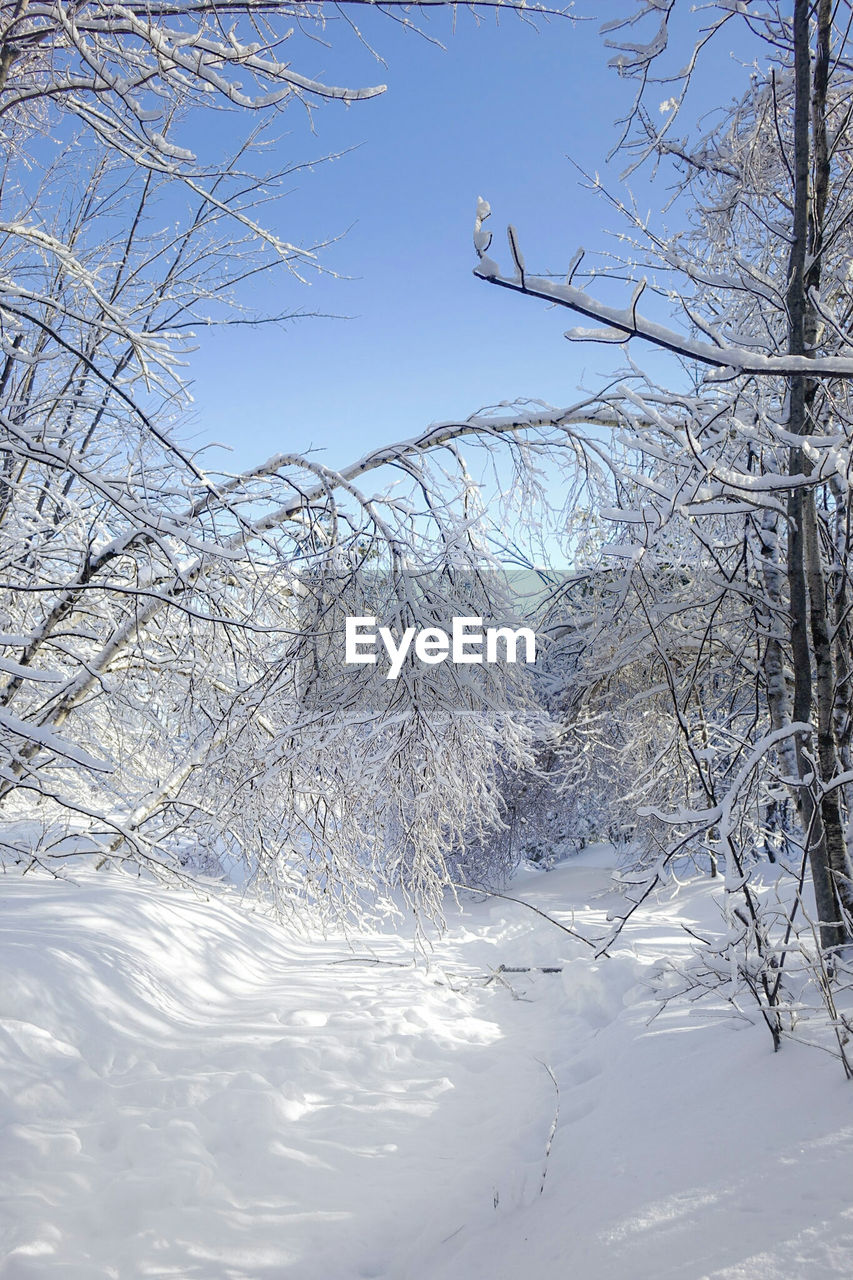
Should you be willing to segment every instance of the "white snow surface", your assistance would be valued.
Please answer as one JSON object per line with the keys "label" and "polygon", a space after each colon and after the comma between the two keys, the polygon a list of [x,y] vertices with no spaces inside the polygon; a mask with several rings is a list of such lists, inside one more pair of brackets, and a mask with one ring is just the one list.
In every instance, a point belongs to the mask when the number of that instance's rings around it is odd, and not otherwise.
{"label": "white snow surface", "polygon": [[[415,966],[411,938],[373,931],[349,939],[298,938],[228,895],[156,887],[115,873],[74,873],[71,881],[7,873],[0,898],[3,979],[0,991],[0,1275],[5,1280],[177,1277],[181,1280],[565,1280],[816,1280],[853,1275],[853,1090],[829,1055],[790,1043],[776,1056],[763,1029],[672,1005],[657,1017],[650,979],[662,960],[691,946],[683,927],[714,918],[713,885],[697,880],[644,906],[609,958],[600,958],[523,906],[495,898],[448,906],[448,933]],[[510,891],[574,927],[598,932],[608,909],[609,860],[599,849],[546,873],[521,871]],[[562,966],[562,973],[512,973],[484,981],[499,966]]]}

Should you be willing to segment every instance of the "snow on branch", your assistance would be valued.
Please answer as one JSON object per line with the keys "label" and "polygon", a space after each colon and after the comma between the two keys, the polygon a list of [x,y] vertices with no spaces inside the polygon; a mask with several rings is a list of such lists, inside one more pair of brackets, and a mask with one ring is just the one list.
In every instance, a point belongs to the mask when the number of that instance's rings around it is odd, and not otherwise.
{"label": "snow on branch", "polygon": [[643,284],[638,285],[629,307],[619,308],[607,305],[576,286],[530,275],[522,267],[516,232],[512,228],[510,236],[512,254],[517,269],[513,276],[503,275],[498,264],[484,252],[490,241],[482,226],[490,211],[488,203],[479,199],[475,224],[475,247],[480,261],[473,274],[488,283],[565,307],[598,323],[598,329],[579,328],[566,331],[568,340],[619,343],[638,338],[683,357],[706,365],[726,376],[741,373],[768,376],[802,376],[828,378],[853,376],[853,356],[803,356],[783,354],[764,354],[720,340],[713,343],[704,342],[653,320],[639,311],[638,304]]}

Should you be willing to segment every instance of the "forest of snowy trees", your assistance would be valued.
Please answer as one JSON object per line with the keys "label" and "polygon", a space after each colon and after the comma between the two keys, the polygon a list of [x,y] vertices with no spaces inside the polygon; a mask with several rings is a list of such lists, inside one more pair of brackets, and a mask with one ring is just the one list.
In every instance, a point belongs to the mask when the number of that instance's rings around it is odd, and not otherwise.
{"label": "forest of snowy trees", "polygon": [[[637,91],[614,137],[628,168],[621,192],[594,178],[624,253],[569,252],[565,278],[531,273],[514,228],[506,250],[493,248],[487,191],[477,204],[474,243],[478,279],[584,317],[568,339],[613,346],[613,377],[569,405],[469,413],[332,467],[294,450],[226,475],[181,441],[194,339],[200,327],[269,324],[252,288],[259,277],[315,271],[324,247],[285,240],[277,207],[290,169],[265,143],[266,122],[292,102],[318,112],[329,99],[356,104],[382,90],[312,82],[291,65],[288,30],[324,29],[326,5],[223,1],[117,4],[13,2],[0,5],[0,87],[4,136],[0,504],[3,856],[10,865],[54,869],[79,858],[167,877],[239,876],[297,922],[306,911],[341,919],[397,889],[423,917],[440,918],[446,888],[498,888],[522,854],[545,863],[574,840],[618,838],[627,907],[594,942],[602,955],[647,895],[686,865],[723,880],[725,918],[680,974],[686,994],[727,989],[731,1002],[756,1004],[776,1044],[811,1017],[821,1042],[851,1071],[846,992],[853,906],[850,470],[853,356],[850,7],[828,2],[709,4],[670,39],[673,5],[647,0],[606,23],[613,72]],[[344,617],[367,612],[370,603],[397,627],[443,625],[454,615],[524,618],[541,636],[537,669],[407,665],[399,681],[372,680],[340,663]],[[690,91],[718,44],[737,46],[745,60],[741,98],[697,124]],[[227,108],[245,114],[244,139],[232,154],[199,154],[188,145],[195,116]],[[569,558],[568,573],[526,558],[538,587],[520,595],[505,530]],[[676,231],[638,213],[629,194],[631,175],[653,170]],[[493,455],[500,493],[472,480],[471,456]],[[538,22],[563,20],[538,6],[504,3]],[[415,9],[383,3],[387,19],[417,22]]]}
{"label": "forest of snowy trees", "polygon": [[[853,1061],[853,5],[847,0],[619,0],[584,11],[516,0],[337,0],[0,0],[0,954],[0,1278],[266,1280],[848,1280],[853,1271],[850,1089]],[[564,403],[525,398],[440,416],[431,408],[378,448],[354,420],[336,441],[282,413],[281,452],[227,468],[193,388],[209,340],[228,353],[236,405],[257,373],[239,335],[278,334],[285,349],[308,282],[336,275],[328,220],[306,239],[289,230],[292,185],[316,177],[295,141],[333,111],[354,121],[387,86],[362,80],[354,50],[379,67],[383,32],[432,43],[459,23],[534,32],[544,51],[594,25],[608,71],[591,99],[578,61],[565,60],[566,120],[587,140],[615,116],[601,163],[548,176],[539,227],[507,226],[506,190],[470,192],[470,267],[457,286],[525,323],[549,322],[588,363]],[[394,287],[417,295],[435,249],[409,242]],[[566,242],[566,207],[580,190],[596,211],[580,244]],[[308,325],[331,383],[337,354],[316,310]],[[566,248],[563,262],[537,240],[550,221]],[[501,95],[523,98],[524,79],[494,73]],[[394,359],[378,350],[369,373],[380,384]],[[486,338],[475,330],[461,344],[473,362]],[[530,108],[524,128],[559,131]]]}

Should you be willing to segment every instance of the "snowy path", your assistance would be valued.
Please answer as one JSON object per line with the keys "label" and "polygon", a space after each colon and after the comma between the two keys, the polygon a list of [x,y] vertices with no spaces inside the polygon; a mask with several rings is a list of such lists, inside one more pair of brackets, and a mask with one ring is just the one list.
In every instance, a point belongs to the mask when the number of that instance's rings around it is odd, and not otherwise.
{"label": "snowy path", "polygon": [[[496,898],[453,913],[429,971],[410,967],[411,945],[389,934],[358,937],[355,953],[384,963],[355,963],[340,941],[299,941],[230,905],[104,876],[78,876],[78,886],[7,875],[0,900],[4,981],[0,993],[0,1276],[7,1280],[173,1277],[203,1280],[566,1280],[800,1280],[853,1275],[853,1095],[835,1062],[792,1046],[775,1058],[761,1030],[700,1021],[679,1008],[646,1025],[655,1008],[643,979],[658,958],[687,945],[680,923],[713,910],[706,885],[647,909],[613,959],[595,962],[588,951],[532,912]],[[512,890],[561,918],[588,926],[603,918],[607,873],[592,857],[543,875],[524,874]],[[499,966],[562,965],[562,974],[517,974],[485,986],[473,978]],[[545,1063],[558,1079],[560,1111],[543,1194],[540,1189],[557,1096]]]}

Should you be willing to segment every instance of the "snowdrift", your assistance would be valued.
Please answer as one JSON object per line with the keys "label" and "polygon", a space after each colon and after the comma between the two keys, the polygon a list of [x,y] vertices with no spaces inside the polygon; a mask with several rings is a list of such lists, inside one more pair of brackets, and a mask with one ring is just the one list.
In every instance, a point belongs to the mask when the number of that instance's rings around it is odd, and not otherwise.
{"label": "snowdrift", "polygon": [[[690,946],[682,922],[694,927],[715,910],[707,881],[646,906],[611,958],[599,958],[523,906],[497,898],[448,908],[449,930],[428,959],[415,962],[411,939],[388,933],[296,940],[228,894],[168,890],[113,874],[74,874],[72,881],[5,875],[0,913],[4,981],[0,990],[0,1123],[2,1127],[0,1274],[4,1280],[133,1280],[144,1277],[214,1280],[524,1280],[701,1280],[812,1280],[853,1275],[853,1093],[830,1058],[792,1044],[775,1056],[762,1029],[673,1006],[658,1015],[651,980],[663,958]],[[575,927],[600,927],[608,908],[606,860],[593,853],[546,873],[522,872],[510,891]]]}

